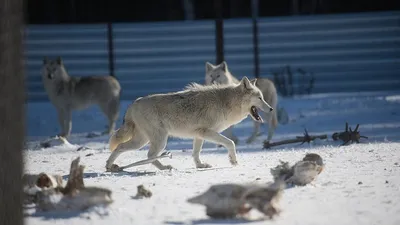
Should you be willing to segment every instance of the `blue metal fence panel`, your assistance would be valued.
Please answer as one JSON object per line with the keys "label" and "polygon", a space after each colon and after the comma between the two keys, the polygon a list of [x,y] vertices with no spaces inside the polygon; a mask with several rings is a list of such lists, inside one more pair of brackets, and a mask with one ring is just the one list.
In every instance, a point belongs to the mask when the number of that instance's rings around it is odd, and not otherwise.
{"label": "blue metal fence panel", "polygon": [[[294,68],[300,68],[314,73],[316,79],[313,93],[351,91],[376,91],[400,88],[400,12],[381,12],[379,13],[357,13],[353,14],[260,18],[259,23],[260,71],[262,77],[271,77],[271,72],[288,65]],[[133,99],[147,94],[180,90],[190,82],[204,83],[205,61],[215,62],[215,32],[214,21],[185,21],[181,22],[136,23],[121,23],[113,24],[115,66],[115,74],[121,83],[123,99]],[[69,73],[74,76],[108,74],[107,28],[105,24],[98,25],[64,25],[28,26],[26,34],[26,72],[28,80],[28,95],[30,101],[46,101],[47,97],[41,82],[40,67],[44,56],[53,57],[62,56]],[[251,19],[228,19],[224,23],[225,58],[232,73],[239,78],[245,76],[254,77],[252,30]],[[295,85],[300,85],[302,80],[295,78]]]}
{"label": "blue metal fence panel", "polygon": [[[316,81],[314,91],[318,93],[323,92],[372,91],[400,89],[400,12],[383,12],[379,13],[363,13],[340,15],[301,16],[295,17],[263,18],[259,20],[260,59],[260,68],[262,76],[271,76],[271,71],[275,71],[284,66],[288,65],[294,68],[301,68],[307,71],[314,72]],[[301,83],[300,77],[295,77],[297,83]]]}
{"label": "blue metal fence panel", "polygon": [[254,77],[254,62],[253,39],[253,32],[252,21],[248,19],[232,19],[230,20],[224,20],[224,57],[228,65],[230,71],[239,78],[243,76]]}
{"label": "blue metal fence panel", "polygon": [[42,62],[45,56],[54,59],[58,56],[61,56],[68,72],[72,76],[101,75],[109,74],[107,31],[107,27],[104,23],[99,25],[31,25],[27,27],[25,35],[25,68],[27,79],[27,83],[28,101],[49,101],[42,84],[41,71]]}
{"label": "blue metal fence panel", "polygon": [[136,24],[126,23],[114,24],[113,29],[115,53],[115,73],[121,83],[123,90],[123,98],[132,99],[149,94],[161,92],[167,92],[181,90],[183,87],[191,82],[203,82],[204,79],[205,61],[214,61],[215,57],[215,30],[213,21],[188,21],[186,22],[172,22],[144,23]]}

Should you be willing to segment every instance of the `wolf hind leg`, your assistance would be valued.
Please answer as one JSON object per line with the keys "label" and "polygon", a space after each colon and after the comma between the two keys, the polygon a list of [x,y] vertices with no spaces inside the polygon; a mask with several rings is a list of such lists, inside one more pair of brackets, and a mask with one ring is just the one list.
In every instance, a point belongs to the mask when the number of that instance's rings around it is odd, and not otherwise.
{"label": "wolf hind leg", "polygon": [[58,112],[58,117],[59,123],[61,127],[61,133],[58,135],[66,138],[70,135],[72,128],[72,120],[71,109],[67,108],[62,108],[57,110]]}
{"label": "wolf hind leg", "polygon": [[117,157],[123,153],[129,151],[131,151],[139,149],[146,145],[149,141],[148,140],[144,135],[136,131],[135,129],[135,133],[131,139],[127,142],[119,144],[116,149],[112,152],[106,163],[106,170],[110,170]]}
{"label": "wolf hind leg", "polygon": [[99,105],[102,112],[104,113],[108,120],[108,126],[107,130],[103,132],[103,134],[107,134],[109,135],[114,131],[119,114],[120,102],[121,101],[117,98],[114,98],[109,101],[110,102],[104,103],[100,103]]}
{"label": "wolf hind leg", "polygon": [[200,152],[201,152],[204,141],[203,139],[198,138],[194,138],[193,143],[193,151],[192,156],[196,165],[196,168],[211,168],[211,165],[207,164],[208,163],[203,163],[200,159]]}
{"label": "wolf hind leg", "polygon": [[[161,151],[164,150],[167,144],[168,137],[168,133],[165,131],[159,128],[158,128],[153,131],[152,136],[151,138],[150,136],[150,148],[148,154],[147,153],[148,158],[152,158],[158,156]],[[171,170],[173,167],[170,165],[163,165],[159,160],[155,160],[152,164],[160,170]]]}
{"label": "wolf hind leg", "polygon": [[230,139],[215,131],[208,129],[205,128],[197,130],[198,134],[198,137],[208,141],[223,145],[228,151],[229,158],[232,165],[238,165],[237,161],[235,143]]}

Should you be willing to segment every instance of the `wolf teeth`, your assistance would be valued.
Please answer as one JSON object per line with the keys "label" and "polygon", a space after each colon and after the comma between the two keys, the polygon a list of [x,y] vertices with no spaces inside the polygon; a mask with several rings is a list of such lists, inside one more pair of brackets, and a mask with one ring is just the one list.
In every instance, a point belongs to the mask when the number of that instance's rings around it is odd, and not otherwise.
{"label": "wolf teeth", "polygon": [[253,117],[257,120],[261,120],[260,116],[259,115],[256,107],[254,106],[251,107],[251,111],[253,115]]}

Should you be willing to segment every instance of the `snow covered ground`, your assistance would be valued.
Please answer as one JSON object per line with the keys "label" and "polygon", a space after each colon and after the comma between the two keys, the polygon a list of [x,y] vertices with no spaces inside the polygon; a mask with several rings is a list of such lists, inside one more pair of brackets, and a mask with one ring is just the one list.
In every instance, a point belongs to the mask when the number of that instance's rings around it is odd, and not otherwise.
{"label": "snow covered ground", "polygon": [[[114,202],[107,208],[98,207],[79,214],[34,213],[33,209],[26,209],[26,224],[108,224],[112,223],[120,225],[127,224],[150,225],[165,224],[169,225],[192,224],[244,224],[250,222],[242,220],[211,220],[206,217],[204,207],[187,203],[186,199],[207,190],[211,184],[232,182],[239,183],[255,182],[260,183],[271,181],[269,169],[275,166],[282,160],[293,163],[301,159],[307,153],[313,152],[321,155],[326,164],[326,168],[312,185],[285,190],[281,205],[283,212],[272,221],[256,221],[251,224],[385,224],[400,224],[400,93],[373,93],[348,94],[316,95],[291,99],[281,99],[281,104],[289,112],[290,124],[279,126],[272,141],[282,140],[302,134],[305,127],[312,135],[327,134],[330,139],[302,145],[295,144],[278,147],[268,150],[262,149],[263,134],[251,146],[244,143],[252,129],[252,121],[247,119],[236,126],[235,133],[241,138],[237,149],[239,166],[233,167],[229,164],[226,150],[207,142],[201,155],[202,160],[214,166],[210,169],[195,169],[191,156],[192,140],[183,140],[171,139],[166,148],[173,153],[172,159],[162,159],[163,163],[172,165],[177,169],[172,171],[158,171],[151,164],[128,169],[128,173],[112,174],[104,172],[105,162],[109,155],[107,148],[108,137],[86,138],[87,132],[103,130],[106,122],[102,114],[96,108],[74,113],[73,118],[73,135],[70,140],[72,145],[58,145],[44,149],[36,147],[38,142],[58,132],[57,116],[53,107],[47,103],[33,103],[27,105],[27,132],[29,143],[25,155],[26,171],[32,173],[47,172],[57,174],[68,175],[71,159],[81,155],[81,163],[85,165],[85,182],[87,186],[98,186],[112,189]],[[359,122],[361,134],[370,137],[361,144],[339,147],[340,142],[331,141],[332,132],[342,131],[347,120],[352,128]],[[144,149],[123,154],[116,162],[120,165],[125,165],[146,158],[148,145]],[[136,193],[136,187],[141,184],[153,192],[152,198],[138,200],[133,198]],[[129,103],[124,101],[121,108],[121,118]],[[75,151],[81,144],[91,148],[87,150]],[[252,211],[251,217],[256,220],[261,215]]]}

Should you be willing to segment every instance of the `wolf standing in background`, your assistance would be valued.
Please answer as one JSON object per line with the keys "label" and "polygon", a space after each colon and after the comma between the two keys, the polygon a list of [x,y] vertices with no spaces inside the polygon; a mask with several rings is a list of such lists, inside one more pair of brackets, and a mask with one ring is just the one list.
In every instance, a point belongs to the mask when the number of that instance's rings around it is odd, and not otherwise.
{"label": "wolf standing in background", "polygon": [[50,60],[46,57],[43,61],[42,72],[42,78],[45,89],[51,102],[56,108],[61,129],[59,136],[66,137],[70,135],[72,127],[71,114],[73,110],[80,110],[85,109],[94,104],[98,105],[102,111],[107,116],[109,123],[108,130],[104,132],[109,134],[114,130],[116,121],[119,115],[120,95],[121,88],[119,83],[114,77],[110,76],[73,77],[68,75],[60,56],[55,60]]}
{"label": "wolf standing in background", "polygon": [[[148,159],[157,156],[166,146],[168,137],[172,136],[180,138],[188,138],[193,139],[193,151],[192,155],[197,168],[208,168],[212,166],[201,161],[199,156],[201,151],[204,140],[223,145],[228,150],[230,163],[233,165],[237,165],[235,142],[219,133],[232,125],[240,122],[249,115],[256,121],[262,122],[262,118],[258,115],[258,108],[268,113],[274,109],[264,101],[261,91],[245,77],[237,84],[219,85],[213,85],[205,86],[197,84],[193,84],[182,91],[163,94],[155,94],[140,98],[134,101],[128,108],[125,114],[123,125],[113,133],[109,141],[109,148],[112,153],[107,161],[106,166],[107,171],[119,171],[119,167],[113,163],[120,154],[124,152],[141,148],[150,142],[150,148],[148,154]],[[161,170],[173,168],[169,165],[164,165],[157,160],[151,163]]]}
{"label": "wolf standing in background", "polygon": [[[263,113],[264,119],[265,117],[268,124],[268,134],[267,141],[270,141],[278,124],[277,112],[277,106],[278,98],[277,91],[273,82],[266,78],[260,78],[255,80],[255,84],[261,91],[266,102],[271,105],[272,108],[276,109],[270,113]],[[216,84],[229,84],[233,83],[236,84],[240,82],[229,72],[227,64],[224,60],[222,63],[216,66],[206,61],[205,85]],[[254,121],[254,128],[253,132],[246,142],[249,143],[253,142],[259,134],[260,130],[260,123]],[[229,127],[226,131],[228,137],[235,141],[236,144],[239,140],[233,133],[233,127]]]}

